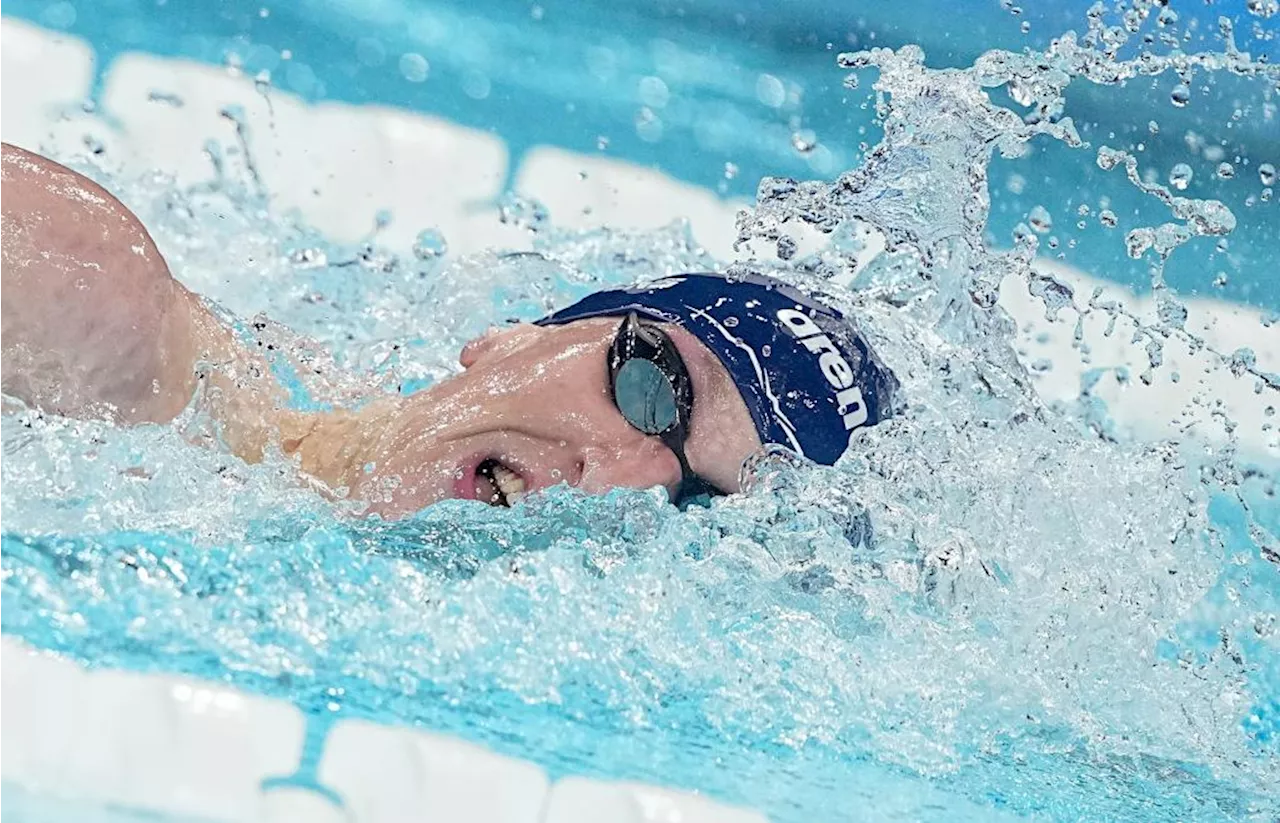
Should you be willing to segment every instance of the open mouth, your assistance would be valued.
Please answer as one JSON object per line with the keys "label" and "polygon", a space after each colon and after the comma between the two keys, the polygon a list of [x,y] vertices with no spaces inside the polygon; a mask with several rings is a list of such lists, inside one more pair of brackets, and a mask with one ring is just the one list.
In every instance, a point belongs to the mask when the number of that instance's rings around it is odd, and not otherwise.
{"label": "open mouth", "polygon": [[495,458],[488,458],[478,465],[475,472],[475,483],[476,499],[491,505],[509,507],[524,496],[526,487],[524,479],[516,472]]}

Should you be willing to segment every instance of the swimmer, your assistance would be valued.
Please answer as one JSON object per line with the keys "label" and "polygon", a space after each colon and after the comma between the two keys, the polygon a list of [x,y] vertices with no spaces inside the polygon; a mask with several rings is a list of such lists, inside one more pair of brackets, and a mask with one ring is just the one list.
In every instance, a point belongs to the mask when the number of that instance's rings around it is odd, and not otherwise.
{"label": "swimmer", "polygon": [[265,358],[242,343],[199,297],[174,279],[146,229],[115,197],[88,179],[45,158],[6,144],[3,148],[3,274],[2,333],[4,395],[46,412],[73,417],[105,417],[119,424],[166,423],[186,409],[203,380],[203,400],[226,448],[252,463],[273,447],[294,458],[303,473],[367,503],[369,512],[396,518],[448,497],[508,506],[526,494],[564,482],[593,494],[617,487],[665,487],[677,503],[700,494],[738,492],[740,466],[763,444],[779,444],[821,464],[835,463],[855,432],[890,415],[896,382],[848,319],[796,290],[765,276],[677,275],[640,287],[599,292],[536,322],[491,330],[462,348],[459,373],[411,396],[378,396],[356,409],[318,412],[291,409]]}

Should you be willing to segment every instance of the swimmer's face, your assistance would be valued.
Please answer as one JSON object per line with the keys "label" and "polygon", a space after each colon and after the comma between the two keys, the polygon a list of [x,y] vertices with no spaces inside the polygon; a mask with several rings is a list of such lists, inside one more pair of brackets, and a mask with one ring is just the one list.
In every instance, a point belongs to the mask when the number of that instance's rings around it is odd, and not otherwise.
{"label": "swimmer's face", "polygon": [[[615,487],[646,488],[661,485],[674,494],[681,481],[678,457],[656,436],[647,436],[629,424],[612,401],[605,359],[622,319],[600,317],[559,326],[518,325],[492,331],[467,345],[459,356],[464,372],[409,398],[389,421],[375,451],[375,464],[360,492],[376,512],[389,516],[407,513],[445,498],[465,498],[500,504],[524,494],[564,483],[596,494]],[[683,358],[693,384],[694,400],[685,454],[694,473],[722,490],[737,491],[740,465],[761,444],[747,408],[723,366],[696,338],[677,326],[663,325]]]}

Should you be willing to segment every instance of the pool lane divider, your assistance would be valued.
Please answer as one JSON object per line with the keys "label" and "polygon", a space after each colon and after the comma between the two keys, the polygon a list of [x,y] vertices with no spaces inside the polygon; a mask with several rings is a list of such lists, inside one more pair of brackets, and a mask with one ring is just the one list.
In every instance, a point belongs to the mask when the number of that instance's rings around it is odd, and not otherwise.
{"label": "pool lane divider", "polygon": [[[306,715],[292,704],[185,677],[115,670],[91,670],[7,636],[0,640],[0,678],[3,695],[0,776],[6,794],[13,790],[30,809],[69,807],[214,823],[339,823],[453,823],[658,823],[766,823],[764,814],[719,803],[696,794],[648,785],[571,777],[552,782],[538,764],[501,755],[464,740],[420,730],[347,719],[309,729]],[[319,756],[306,756],[322,740]]]}

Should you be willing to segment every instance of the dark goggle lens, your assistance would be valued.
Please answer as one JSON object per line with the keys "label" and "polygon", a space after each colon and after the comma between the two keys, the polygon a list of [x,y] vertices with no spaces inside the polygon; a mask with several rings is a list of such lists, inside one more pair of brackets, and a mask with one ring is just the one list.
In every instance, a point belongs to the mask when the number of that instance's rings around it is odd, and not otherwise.
{"label": "dark goggle lens", "polygon": [[626,420],[633,426],[646,434],[655,435],[668,431],[676,425],[678,418],[676,395],[670,380],[655,363],[644,359],[631,359],[624,362],[614,377],[614,397],[616,405]]}

